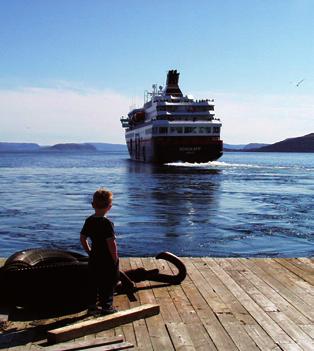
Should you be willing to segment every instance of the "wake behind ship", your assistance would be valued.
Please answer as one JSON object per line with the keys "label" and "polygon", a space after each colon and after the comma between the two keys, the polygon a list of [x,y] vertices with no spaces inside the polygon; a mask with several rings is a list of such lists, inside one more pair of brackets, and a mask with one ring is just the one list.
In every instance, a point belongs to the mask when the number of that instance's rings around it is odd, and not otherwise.
{"label": "wake behind ship", "polygon": [[125,128],[125,137],[129,153],[132,160],[157,163],[161,164],[165,163],[178,162],[203,163],[216,160],[222,156],[223,144],[220,135],[221,123],[219,119],[215,118],[214,109],[214,100],[196,100],[187,96],[183,96],[178,84],[179,80],[179,73],[175,70],[169,70],[167,77],[166,87],[164,89],[154,84],[152,92],[145,92],[144,106],[141,108],[136,108],[131,110],[126,117],[121,118],[122,127]]}

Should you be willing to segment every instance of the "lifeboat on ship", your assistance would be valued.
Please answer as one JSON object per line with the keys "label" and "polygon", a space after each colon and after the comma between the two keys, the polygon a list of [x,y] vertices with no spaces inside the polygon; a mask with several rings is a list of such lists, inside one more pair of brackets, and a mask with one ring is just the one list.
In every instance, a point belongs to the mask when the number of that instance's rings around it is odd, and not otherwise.
{"label": "lifeboat on ship", "polygon": [[133,122],[137,123],[141,123],[144,122],[145,118],[145,111],[142,110],[142,111],[135,112],[135,113],[132,117]]}

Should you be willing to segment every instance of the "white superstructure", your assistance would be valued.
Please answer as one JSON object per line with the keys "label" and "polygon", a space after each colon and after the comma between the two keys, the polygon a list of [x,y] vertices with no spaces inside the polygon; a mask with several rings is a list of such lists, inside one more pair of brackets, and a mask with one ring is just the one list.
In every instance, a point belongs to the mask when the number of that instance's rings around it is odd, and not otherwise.
{"label": "white superstructure", "polygon": [[[219,158],[222,153],[222,143],[220,140],[220,133],[221,123],[219,119],[215,118],[214,107],[214,100],[194,100],[193,98],[183,95],[178,85],[179,74],[176,70],[168,72],[166,88],[158,87],[154,84],[151,92],[145,92],[144,101],[144,107],[131,110],[126,118],[121,118],[122,126],[126,128],[125,135],[128,148],[131,158],[137,160],[161,163],[179,161],[200,162],[204,162]],[[164,155],[165,151],[168,155]]]}

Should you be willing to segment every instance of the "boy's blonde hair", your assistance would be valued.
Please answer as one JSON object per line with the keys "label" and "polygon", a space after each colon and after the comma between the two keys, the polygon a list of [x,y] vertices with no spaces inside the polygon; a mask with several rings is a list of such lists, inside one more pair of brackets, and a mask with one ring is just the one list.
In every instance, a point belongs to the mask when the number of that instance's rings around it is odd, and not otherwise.
{"label": "boy's blonde hair", "polygon": [[103,188],[99,188],[93,195],[93,199],[92,204],[94,208],[103,209],[101,208],[106,208],[110,205],[112,204],[112,199],[113,195],[112,192],[109,191]]}

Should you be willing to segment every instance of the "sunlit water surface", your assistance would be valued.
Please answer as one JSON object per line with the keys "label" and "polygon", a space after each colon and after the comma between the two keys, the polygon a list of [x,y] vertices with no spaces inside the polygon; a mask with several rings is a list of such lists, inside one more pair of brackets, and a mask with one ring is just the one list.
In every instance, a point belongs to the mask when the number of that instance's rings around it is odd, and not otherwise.
{"label": "sunlit water surface", "polygon": [[271,257],[314,256],[314,155],[291,153],[226,153],[219,161],[206,164],[186,164],[178,163],[161,166],[132,162],[126,153],[90,153],[84,154],[43,152],[39,153],[0,153],[0,257],[6,257],[19,250],[32,247],[53,247],[80,251],[79,233],[85,218],[92,213],[90,202],[92,194],[98,187],[104,186],[114,192],[114,204],[108,216],[114,221],[121,256],[150,256],[162,251],[170,251],[181,256],[218,256]]}

